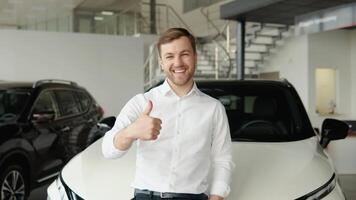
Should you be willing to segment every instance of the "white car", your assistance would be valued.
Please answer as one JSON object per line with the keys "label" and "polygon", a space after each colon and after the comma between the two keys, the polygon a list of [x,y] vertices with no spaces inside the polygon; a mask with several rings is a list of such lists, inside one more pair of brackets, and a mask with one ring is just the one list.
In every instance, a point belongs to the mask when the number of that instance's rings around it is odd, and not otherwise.
{"label": "white car", "polygon": [[[198,87],[204,92],[218,99],[224,104],[228,116],[233,144],[233,156],[236,167],[232,177],[231,190],[228,200],[313,200],[317,199],[330,200],[345,200],[344,196],[337,181],[337,175],[328,155],[324,150],[330,140],[342,139],[347,136],[348,126],[343,122],[332,119],[326,119],[323,124],[320,135],[314,130],[312,126],[300,99],[292,85],[286,81],[212,81],[208,82],[198,82]],[[58,179],[48,187],[48,199],[52,200],[63,199],[86,199],[90,200],[113,199],[127,200],[132,198],[134,189],[130,185],[134,178],[136,153],[134,147],[124,157],[114,160],[106,160],[101,153],[101,139],[74,158],[64,167]]]}

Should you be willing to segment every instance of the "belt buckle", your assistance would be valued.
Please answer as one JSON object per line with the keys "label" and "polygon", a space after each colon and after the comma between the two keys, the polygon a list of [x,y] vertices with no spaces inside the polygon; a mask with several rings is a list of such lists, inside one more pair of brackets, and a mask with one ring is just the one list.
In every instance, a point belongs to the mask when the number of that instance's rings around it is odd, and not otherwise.
{"label": "belt buckle", "polygon": [[172,198],[172,195],[169,193],[160,193],[160,198],[164,199],[171,198]]}

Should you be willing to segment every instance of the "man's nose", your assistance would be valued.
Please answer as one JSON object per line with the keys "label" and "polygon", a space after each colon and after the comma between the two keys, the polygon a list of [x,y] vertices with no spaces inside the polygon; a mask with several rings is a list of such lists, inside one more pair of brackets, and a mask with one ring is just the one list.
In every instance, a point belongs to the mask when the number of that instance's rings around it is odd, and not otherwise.
{"label": "man's nose", "polygon": [[178,56],[174,59],[174,65],[175,67],[179,67],[182,66],[182,62],[183,63],[181,58]]}

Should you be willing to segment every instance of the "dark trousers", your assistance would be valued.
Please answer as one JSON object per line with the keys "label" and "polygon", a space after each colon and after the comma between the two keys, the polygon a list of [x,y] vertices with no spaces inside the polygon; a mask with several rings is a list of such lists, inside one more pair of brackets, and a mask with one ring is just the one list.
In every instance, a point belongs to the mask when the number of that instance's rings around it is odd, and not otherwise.
{"label": "dark trousers", "polygon": [[[171,200],[169,199],[163,199],[158,196],[145,194],[136,194],[134,198],[131,200]],[[204,195],[204,197],[200,198],[172,198],[170,199],[179,200],[208,200],[208,196]]]}

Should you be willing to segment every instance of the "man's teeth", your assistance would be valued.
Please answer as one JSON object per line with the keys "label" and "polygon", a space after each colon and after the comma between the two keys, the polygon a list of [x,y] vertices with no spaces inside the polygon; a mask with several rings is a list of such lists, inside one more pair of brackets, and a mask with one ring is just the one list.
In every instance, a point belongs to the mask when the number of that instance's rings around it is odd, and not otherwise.
{"label": "man's teeth", "polygon": [[181,73],[185,72],[185,70],[174,70],[175,73]]}

